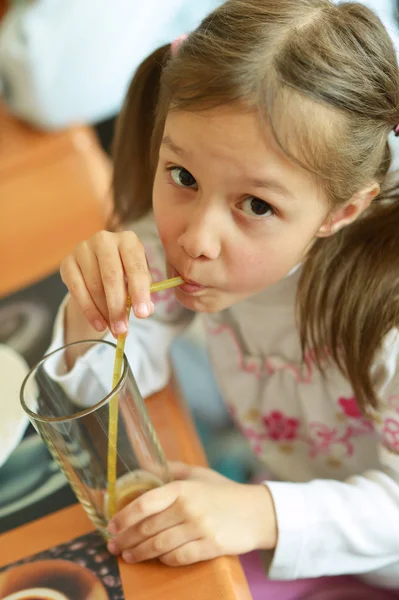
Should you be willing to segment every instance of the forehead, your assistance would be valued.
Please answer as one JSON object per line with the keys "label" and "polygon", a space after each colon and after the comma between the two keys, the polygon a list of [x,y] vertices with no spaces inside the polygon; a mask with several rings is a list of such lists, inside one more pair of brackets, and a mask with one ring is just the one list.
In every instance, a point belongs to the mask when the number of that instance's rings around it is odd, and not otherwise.
{"label": "forehead", "polygon": [[220,107],[202,111],[183,111],[173,110],[168,113],[165,124],[164,135],[170,137],[179,147],[177,137],[188,147],[183,149],[193,151],[197,148],[206,148],[216,156],[229,156],[233,158],[237,151],[244,150],[254,155],[259,154],[259,161],[261,162],[264,154],[276,150],[273,143],[264,127],[262,127],[255,111],[247,111],[229,107]]}
{"label": "forehead", "polygon": [[292,187],[299,186],[317,187],[314,177],[309,172],[289,158],[279,146],[268,122],[260,118],[257,111],[238,107],[227,106],[200,111],[187,111],[171,110],[167,116],[164,130],[163,145],[186,160],[205,165],[209,169],[224,169],[238,177],[267,178],[279,179],[285,182],[290,181]]}

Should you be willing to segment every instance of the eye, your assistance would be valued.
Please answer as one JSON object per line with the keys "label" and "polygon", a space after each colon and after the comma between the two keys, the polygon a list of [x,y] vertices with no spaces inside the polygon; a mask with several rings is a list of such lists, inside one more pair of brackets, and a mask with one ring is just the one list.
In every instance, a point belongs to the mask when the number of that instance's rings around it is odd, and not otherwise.
{"label": "eye", "polygon": [[260,217],[267,217],[272,216],[275,212],[272,206],[267,202],[258,198],[251,196],[244,200],[241,205],[243,212],[251,216]]}
{"label": "eye", "polygon": [[182,167],[173,166],[167,169],[170,173],[172,179],[174,183],[180,187],[193,188],[197,187],[197,183],[195,179],[188,170]]}

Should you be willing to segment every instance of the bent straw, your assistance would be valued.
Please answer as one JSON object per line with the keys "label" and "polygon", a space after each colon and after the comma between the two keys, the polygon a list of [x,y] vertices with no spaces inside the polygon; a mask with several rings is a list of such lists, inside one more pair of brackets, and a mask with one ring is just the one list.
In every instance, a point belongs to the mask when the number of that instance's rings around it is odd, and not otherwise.
{"label": "bent straw", "polygon": [[[118,424],[118,395],[115,393],[110,401],[109,408],[108,445],[107,467],[108,489],[108,518],[111,519],[116,512],[116,492],[117,470],[117,446]],[[127,334],[123,334],[118,336],[117,340],[112,383],[112,390],[118,385],[121,376],[124,352],[125,342]],[[165,290],[183,284],[184,280],[180,277],[177,277],[151,284],[150,289],[151,293]],[[131,299],[128,294],[126,305],[127,318],[129,318],[131,303]]]}

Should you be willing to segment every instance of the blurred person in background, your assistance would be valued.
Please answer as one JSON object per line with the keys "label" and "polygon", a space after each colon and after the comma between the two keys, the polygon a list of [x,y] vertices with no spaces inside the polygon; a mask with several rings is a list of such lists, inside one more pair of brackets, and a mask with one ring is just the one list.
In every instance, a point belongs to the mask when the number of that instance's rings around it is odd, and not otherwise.
{"label": "blurred person in background", "polygon": [[[200,20],[223,0],[67,0],[9,0],[7,12],[0,24],[0,95],[12,113],[35,127],[46,130],[62,129],[76,123],[105,124],[99,131],[106,138],[112,136],[112,118],[118,113],[131,77],[139,63],[157,47],[196,27]],[[105,146],[109,147],[109,139],[105,139]]]}

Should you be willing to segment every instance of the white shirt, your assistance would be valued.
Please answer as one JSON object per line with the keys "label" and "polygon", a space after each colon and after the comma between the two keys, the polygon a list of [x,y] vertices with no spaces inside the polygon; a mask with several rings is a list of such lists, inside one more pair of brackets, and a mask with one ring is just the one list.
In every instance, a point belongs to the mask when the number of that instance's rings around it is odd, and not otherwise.
{"label": "white shirt", "polygon": [[[238,425],[251,444],[254,451],[278,479],[267,483],[275,503],[279,534],[269,573],[271,578],[290,579],[345,573],[359,574],[381,585],[399,585],[399,336],[396,330],[389,333],[373,367],[375,388],[380,398],[380,408],[372,422],[360,415],[349,384],[334,366],[328,367],[326,379],[318,371],[309,352],[302,367],[298,333],[295,326],[294,305],[299,274],[299,269],[270,288],[219,313],[203,315],[211,361],[222,394]],[[125,351],[144,397],[165,386],[170,376],[168,346],[173,337],[189,322],[192,314],[177,303],[172,289],[152,296],[157,307],[154,316],[146,320],[131,318]],[[164,257],[151,214],[135,226],[136,232],[145,245],[148,259],[155,280],[164,279]],[[103,364],[93,353],[80,359],[70,373],[57,377],[79,397],[79,385],[89,364],[111,382],[113,364]],[[52,349],[63,344],[63,312],[61,308],[56,325]]]}

